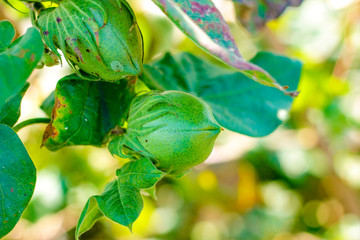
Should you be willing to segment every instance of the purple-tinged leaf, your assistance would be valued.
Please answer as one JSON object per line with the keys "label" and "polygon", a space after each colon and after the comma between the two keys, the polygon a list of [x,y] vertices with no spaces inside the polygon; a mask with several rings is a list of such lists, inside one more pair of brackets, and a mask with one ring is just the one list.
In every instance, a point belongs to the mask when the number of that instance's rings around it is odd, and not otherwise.
{"label": "purple-tinged leaf", "polygon": [[233,0],[235,5],[236,13],[238,21],[251,31],[254,31],[261,28],[265,25],[267,21],[278,18],[285,10],[288,6],[299,6],[303,0]]}
{"label": "purple-tinged leaf", "polygon": [[265,85],[278,88],[290,96],[294,94],[286,92],[287,87],[284,87],[277,83],[273,77],[262,68],[254,64],[247,62],[241,55],[229,28],[221,14],[211,0],[191,0],[187,1],[177,0],[153,0],[166,15],[176,24],[178,28],[203,49],[217,58],[242,72],[253,80]]}

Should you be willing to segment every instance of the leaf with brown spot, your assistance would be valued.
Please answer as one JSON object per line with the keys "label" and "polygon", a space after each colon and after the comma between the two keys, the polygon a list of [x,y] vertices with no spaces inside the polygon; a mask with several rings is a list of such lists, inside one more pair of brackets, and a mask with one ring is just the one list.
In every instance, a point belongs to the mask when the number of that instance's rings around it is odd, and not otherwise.
{"label": "leaf with brown spot", "polygon": [[[60,80],[57,84],[54,96],[54,102],[49,100],[49,103],[54,103],[51,115],[52,120],[45,130],[43,137],[43,145],[52,151],[66,146],[77,145],[87,145],[102,146],[108,139],[108,135],[112,129],[123,124],[127,116],[130,103],[134,95],[134,84],[126,79],[121,80],[117,83],[101,81],[85,81],[75,74],[72,74]],[[46,109],[50,109],[47,105]]]}
{"label": "leaf with brown spot", "polygon": [[[19,108],[22,97],[27,89],[26,84],[27,79],[36,66],[42,55],[43,51],[43,44],[39,32],[34,28],[29,28],[24,36],[15,40],[12,44],[11,41],[14,35],[14,30],[10,23],[6,21],[2,21],[0,24],[0,81],[0,122],[4,123],[11,126],[17,121],[20,113]],[[13,98],[15,102],[11,102]]]}

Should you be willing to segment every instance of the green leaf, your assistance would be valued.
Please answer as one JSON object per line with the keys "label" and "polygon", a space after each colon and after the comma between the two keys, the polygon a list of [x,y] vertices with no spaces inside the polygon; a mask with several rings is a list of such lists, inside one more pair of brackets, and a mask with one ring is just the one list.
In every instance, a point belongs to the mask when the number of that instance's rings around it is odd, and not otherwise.
{"label": "green leaf", "polygon": [[265,24],[269,21],[277,18],[285,11],[287,7],[292,6],[299,6],[303,0],[269,0],[265,1],[259,0],[233,0],[235,8],[237,19],[238,21],[251,31],[255,32],[256,30],[261,28],[265,26]]}
{"label": "green leaf", "polygon": [[44,101],[41,105],[40,107],[47,115],[48,116],[50,117],[52,112],[52,110],[55,104],[55,91],[54,91],[49,94],[49,95]]}
{"label": "green leaf", "polygon": [[20,139],[12,129],[6,125],[0,124],[0,225],[1,223],[0,232],[0,238],[1,238],[10,232],[19,220],[24,210],[28,204],[32,196],[34,189],[36,178],[36,170],[27,152]]}
{"label": "green leaf", "polygon": [[140,189],[148,189],[153,187],[165,174],[165,173],[157,169],[148,158],[142,158],[135,161],[131,161],[125,164],[122,168],[117,171],[117,179],[107,185],[103,194],[90,197],[82,213],[78,222],[75,235],[77,240],[85,232],[91,228],[103,215],[112,220],[122,225],[127,227],[131,230],[132,225],[140,214],[143,207],[143,201],[140,193]]}
{"label": "green leaf", "polygon": [[9,21],[5,20],[6,21],[0,21],[0,52],[8,48],[12,41],[15,35],[15,30],[12,25]]}
{"label": "green leaf", "polygon": [[132,223],[137,219],[141,212],[143,207],[143,201],[139,189],[135,187],[130,183],[125,184],[120,182],[118,178],[118,180],[113,182],[110,186],[110,188],[101,195],[96,197],[99,207],[105,216],[113,221],[118,223],[131,229]]}
{"label": "green leaf", "polygon": [[125,164],[122,168],[118,169],[116,173],[121,183],[125,184],[130,183],[135,187],[139,189],[145,189],[152,188],[156,183],[159,179],[163,177],[165,173],[157,169],[153,164],[148,158],[141,158],[141,159]]}
{"label": "green leaf", "polygon": [[29,83],[26,83],[24,87],[14,96],[5,101],[5,104],[1,107],[0,108],[0,123],[6,124],[7,125],[11,127],[16,123],[20,116],[20,107],[22,99],[24,95],[29,87]]}
{"label": "green leaf", "polygon": [[[141,79],[152,89],[165,90],[179,90],[188,92],[201,98],[209,104],[217,121],[224,127],[230,130],[247,135],[257,137],[264,136],[274,131],[282,122],[278,116],[280,111],[289,109],[293,100],[290,96],[287,96],[277,89],[265,86],[252,81],[245,75],[237,71],[205,61],[191,54],[185,53],[174,57],[167,53],[162,59],[152,64],[144,66],[144,74]],[[301,70],[301,62],[270,53],[260,52],[252,61],[270,72],[281,84],[288,85],[291,90],[296,90],[300,76]]]}
{"label": "green leaf", "polygon": [[211,0],[193,0],[189,1],[173,0],[153,0],[160,8],[177,26],[183,32],[198,45],[204,50],[230,66],[240,70],[251,79],[265,85],[275,87],[282,91],[286,94],[291,95],[295,93],[285,91],[286,87],[281,86],[270,74],[260,67],[252,63],[246,61],[241,55],[236,44],[229,28],[224,19]]}
{"label": "green leaf", "polygon": [[72,74],[60,80],[57,84],[55,92],[55,104],[52,113],[52,120],[45,130],[43,138],[43,145],[52,150],[56,150],[62,147],[74,145],[89,145],[102,146],[108,139],[108,133],[114,128],[123,124],[127,116],[129,106],[134,94],[134,87],[133,83],[125,79],[115,83],[100,81],[85,81],[75,74]]}
{"label": "green leaf", "polygon": [[103,217],[103,213],[100,210],[99,206],[95,197],[90,197],[87,202],[82,212],[78,222],[75,236],[78,240],[80,236],[87,231],[92,228],[93,225],[102,217]]}
{"label": "green leaf", "polygon": [[0,66],[1,64],[0,73],[0,108],[2,108],[6,101],[18,94],[24,87],[26,80],[37,64],[41,57],[43,52],[43,44],[39,32],[34,28],[29,28],[24,36],[21,37],[21,39],[17,39],[10,47],[0,53]]}

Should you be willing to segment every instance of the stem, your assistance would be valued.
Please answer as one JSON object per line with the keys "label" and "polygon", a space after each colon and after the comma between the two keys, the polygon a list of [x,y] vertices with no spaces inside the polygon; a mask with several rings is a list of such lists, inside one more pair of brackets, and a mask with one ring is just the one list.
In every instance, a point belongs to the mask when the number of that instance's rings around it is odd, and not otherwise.
{"label": "stem", "polygon": [[14,131],[17,132],[24,127],[25,127],[29,125],[40,123],[50,123],[51,119],[49,118],[35,118],[33,119],[29,119],[22,122],[18,124],[14,127],[13,128]]}

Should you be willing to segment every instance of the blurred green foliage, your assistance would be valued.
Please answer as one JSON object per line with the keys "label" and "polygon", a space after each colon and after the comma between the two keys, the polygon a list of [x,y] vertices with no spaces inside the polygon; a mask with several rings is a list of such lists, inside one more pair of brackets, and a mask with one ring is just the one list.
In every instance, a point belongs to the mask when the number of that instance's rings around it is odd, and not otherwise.
{"label": "blurred green foliage", "polygon": [[[261,50],[270,51],[299,59],[305,64],[299,88],[301,92],[287,117],[287,122],[271,135],[258,139],[247,138],[234,144],[233,139],[234,133],[223,132],[215,149],[216,158],[196,168],[180,179],[167,178],[161,181],[157,192],[158,202],[145,197],[144,210],[134,225],[132,234],[124,227],[105,220],[100,222],[90,231],[84,235],[82,239],[160,239],[223,240],[227,239],[246,240],[317,240],[321,239],[338,240],[356,240],[360,239],[360,69],[359,49],[360,45],[360,0],[305,0],[300,7],[289,7],[279,19],[271,21],[255,34],[251,35],[245,29],[234,22],[229,22],[241,51],[248,60]],[[68,147],[53,153],[40,147],[44,126],[35,126],[19,133],[38,171],[38,178],[34,196],[22,219],[7,239],[73,239],[75,226],[82,208],[90,195],[100,193],[107,182],[114,178],[114,171],[126,162],[121,159],[112,157],[106,150],[92,147]],[[148,1],[130,1],[134,8],[145,40],[145,63],[167,51],[174,53],[185,51],[209,57],[186,38],[161,14],[156,11],[150,13],[144,10],[157,9]],[[25,17],[0,2],[0,17],[10,19],[21,32]],[[35,78],[31,80],[31,88],[41,90]],[[234,155],[230,158],[222,154],[222,147]],[[238,155],[236,149],[245,149]]]}

